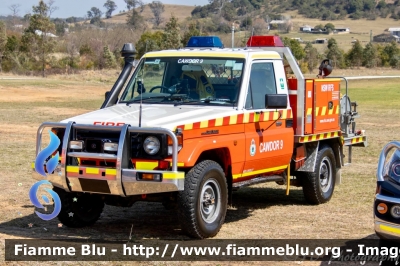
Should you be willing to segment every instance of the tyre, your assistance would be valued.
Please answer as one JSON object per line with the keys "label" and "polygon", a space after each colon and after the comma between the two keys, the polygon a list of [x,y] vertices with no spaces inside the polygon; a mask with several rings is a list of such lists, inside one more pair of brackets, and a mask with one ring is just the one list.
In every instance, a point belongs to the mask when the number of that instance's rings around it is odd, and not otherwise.
{"label": "tyre", "polygon": [[315,172],[308,173],[306,172],[303,173],[302,178],[303,193],[305,198],[308,203],[317,205],[328,202],[331,198],[333,194],[335,185],[336,169],[336,163],[334,154],[332,150],[329,146],[322,146],[317,155],[316,161]]}
{"label": "tyre", "polygon": [[61,210],[58,216],[59,221],[64,225],[71,227],[82,227],[91,225],[95,223],[99,218],[103,210],[104,206],[104,202],[100,195],[84,193],[69,193],[63,190],[58,188],[52,189],[58,194],[61,200]]}
{"label": "tyre", "polygon": [[212,160],[205,160],[195,165],[187,174],[185,178],[184,190],[179,192],[178,197],[178,213],[183,231],[190,236],[196,238],[201,239],[215,236],[219,231],[225,219],[227,209],[228,195],[228,190],[225,175],[220,165]]}

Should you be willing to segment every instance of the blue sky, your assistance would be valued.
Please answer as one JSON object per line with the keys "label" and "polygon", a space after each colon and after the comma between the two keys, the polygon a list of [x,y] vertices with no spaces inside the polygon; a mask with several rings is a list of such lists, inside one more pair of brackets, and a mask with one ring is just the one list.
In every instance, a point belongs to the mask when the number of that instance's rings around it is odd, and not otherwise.
{"label": "blue sky", "polygon": [[[53,17],[65,18],[73,16],[78,17],[84,17],[87,13],[87,12],[91,7],[95,7],[100,8],[104,13],[106,9],[102,7],[107,0],[55,0],[54,6],[58,6],[58,10],[53,13],[52,16]],[[12,13],[9,7],[14,4],[20,4],[19,15],[22,16],[27,13],[31,13],[32,7],[33,6],[38,4],[39,0],[1,0],[0,9],[0,15],[8,16]],[[208,0],[185,1],[183,0],[164,0],[160,2],[166,4],[195,5],[203,5],[208,4]],[[114,0],[117,6],[117,11],[114,12],[114,14],[118,13],[121,10],[126,9],[126,5],[124,0]],[[151,2],[150,0],[144,0],[145,4]]]}

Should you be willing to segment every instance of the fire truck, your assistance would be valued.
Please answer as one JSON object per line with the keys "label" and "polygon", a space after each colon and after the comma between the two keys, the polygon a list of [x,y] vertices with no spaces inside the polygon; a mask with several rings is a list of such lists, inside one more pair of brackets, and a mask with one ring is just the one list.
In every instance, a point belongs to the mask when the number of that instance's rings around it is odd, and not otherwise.
{"label": "fire truck", "polygon": [[[364,131],[356,128],[355,120],[358,116],[357,103],[349,100],[346,78],[327,78],[333,69],[328,59],[322,62],[318,78],[305,78],[289,48],[276,36],[251,36],[244,48],[224,48],[219,38],[214,36],[192,37],[185,48],[148,52],[139,61],[135,61],[136,51],[132,44],[125,44],[121,52],[125,65],[112,89],[106,93],[104,102],[99,110],[66,119],[58,123],[46,122],[39,127],[37,134],[36,155],[44,152],[42,139],[46,132],[58,137],[60,145],[41,163],[35,163],[34,177],[42,181],[43,175],[38,175],[38,169],[46,170],[46,177],[60,197],[62,205],[58,218],[67,227],[80,227],[92,225],[98,220],[105,204],[128,207],[137,201],[158,201],[176,210],[183,231],[192,237],[201,239],[216,236],[224,221],[228,205],[232,203],[233,191],[245,186],[272,181],[285,186],[287,195],[291,186],[302,186],[306,202],[313,204],[321,204],[329,201],[341,179],[340,168],[351,162],[352,146],[366,146],[367,138]],[[52,170],[49,166],[50,160],[58,160]]]}

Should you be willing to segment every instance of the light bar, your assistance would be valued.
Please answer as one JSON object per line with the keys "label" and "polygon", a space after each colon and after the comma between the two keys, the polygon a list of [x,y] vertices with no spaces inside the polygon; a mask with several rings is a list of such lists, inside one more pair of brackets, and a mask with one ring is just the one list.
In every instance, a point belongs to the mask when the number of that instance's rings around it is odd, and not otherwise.
{"label": "light bar", "polygon": [[224,48],[224,46],[222,42],[219,37],[215,36],[192,36],[189,40],[187,46],[185,47],[207,47]]}
{"label": "light bar", "polygon": [[248,40],[246,45],[248,46],[246,47],[284,47],[284,45],[279,36],[251,36]]}

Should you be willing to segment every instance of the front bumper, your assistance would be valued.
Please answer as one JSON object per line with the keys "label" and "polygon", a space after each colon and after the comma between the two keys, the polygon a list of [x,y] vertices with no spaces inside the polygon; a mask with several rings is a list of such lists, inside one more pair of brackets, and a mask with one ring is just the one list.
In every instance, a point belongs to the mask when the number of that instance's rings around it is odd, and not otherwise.
{"label": "front bumper", "polygon": [[[33,178],[37,180],[47,180],[57,187],[59,187],[69,192],[86,192],[121,196],[124,197],[134,195],[169,192],[180,191],[184,190],[184,179],[185,173],[177,171],[177,140],[175,135],[172,131],[161,128],[141,128],[131,127],[127,125],[120,127],[85,125],[79,125],[69,122],[68,124],[60,123],[44,123],[38,128],[36,155],[41,151],[41,141],[43,129],[47,127],[66,128],[62,142],[61,160],[53,173],[47,173],[46,177],[37,173],[33,163]],[[70,152],[68,148],[68,143],[76,128],[95,130],[111,130],[120,132],[118,151],[115,157],[116,164],[115,168],[96,166],[91,167],[78,165],[67,165],[68,159],[73,157],[81,159],[80,156],[95,156],[99,159],[109,159],[109,155],[81,153],[74,152]],[[133,169],[128,167],[130,158],[128,150],[129,132],[140,132],[161,133],[169,135],[173,141],[171,171],[167,170],[149,170]],[[159,175],[158,181],[150,181],[138,179],[141,174]]]}
{"label": "front bumper", "polygon": [[[121,174],[122,180],[122,187],[116,179],[116,169],[72,166],[66,168],[66,172],[64,175],[61,171],[61,165],[59,165],[53,174],[48,174],[46,178],[39,174],[33,169],[32,177],[37,180],[47,180],[57,187],[64,188],[67,186],[71,192],[88,192],[113,195],[127,196],[157,193],[180,191],[184,190],[184,172],[159,171],[147,170],[123,169]],[[161,181],[148,181],[138,180],[136,176],[140,173],[153,174],[161,174]],[[124,195],[121,195],[121,187]]]}
{"label": "front bumper", "polygon": [[[376,233],[381,237],[387,239],[393,239],[400,240],[400,224],[398,224],[383,220],[376,215],[376,210],[374,210],[374,228]],[[375,202],[377,200],[381,202],[393,204],[399,204],[400,206],[400,199],[398,198],[390,197],[377,194],[375,198]]]}

